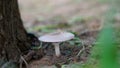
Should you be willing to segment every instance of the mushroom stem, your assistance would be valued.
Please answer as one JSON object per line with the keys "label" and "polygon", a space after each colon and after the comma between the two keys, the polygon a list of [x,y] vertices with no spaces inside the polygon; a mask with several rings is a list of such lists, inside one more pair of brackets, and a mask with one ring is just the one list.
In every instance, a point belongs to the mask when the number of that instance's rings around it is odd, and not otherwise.
{"label": "mushroom stem", "polygon": [[60,51],[59,43],[53,43],[53,44],[55,48],[55,53],[58,58],[61,54]]}

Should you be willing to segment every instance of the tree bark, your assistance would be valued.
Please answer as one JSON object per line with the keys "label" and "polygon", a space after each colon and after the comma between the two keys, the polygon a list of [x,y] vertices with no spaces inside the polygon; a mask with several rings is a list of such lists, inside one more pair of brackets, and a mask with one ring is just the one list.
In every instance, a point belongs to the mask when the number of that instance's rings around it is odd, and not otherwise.
{"label": "tree bark", "polygon": [[23,52],[28,50],[29,48],[30,50],[30,46],[31,46],[29,42],[28,43],[27,33],[23,26],[21,18],[19,11],[18,4],[17,0],[0,0],[0,58],[4,58],[3,57],[8,61],[10,61],[10,60],[18,62],[20,57],[20,54],[21,56]]}

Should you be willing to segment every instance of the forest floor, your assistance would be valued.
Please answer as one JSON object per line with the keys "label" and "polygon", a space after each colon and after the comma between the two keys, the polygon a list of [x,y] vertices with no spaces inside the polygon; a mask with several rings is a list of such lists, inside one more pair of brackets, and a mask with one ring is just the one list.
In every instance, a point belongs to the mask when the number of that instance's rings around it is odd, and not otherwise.
{"label": "forest floor", "polygon": [[[30,68],[61,68],[62,65],[78,63],[85,63],[91,53],[92,46],[95,44],[96,38],[99,32],[103,25],[103,22],[102,24],[104,14],[107,10],[110,7],[106,4],[101,3],[96,0],[90,0],[92,1],[86,0],[74,0],[76,1],[70,0],[30,0],[19,0],[21,12],[24,23],[25,26],[28,32],[34,33],[38,37],[47,33],[53,32],[59,29],[72,32],[76,35],[75,39],[71,40],[67,42],[63,42],[60,47],[61,49],[61,55],[60,57],[56,57],[54,53],[54,49],[53,46],[49,46],[53,44],[46,44],[46,46],[42,46],[42,47],[44,50],[45,54],[41,59],[37,60],[35,60],[29,63]],[[70,67],[63,67],[66,68],[72,68]]]}

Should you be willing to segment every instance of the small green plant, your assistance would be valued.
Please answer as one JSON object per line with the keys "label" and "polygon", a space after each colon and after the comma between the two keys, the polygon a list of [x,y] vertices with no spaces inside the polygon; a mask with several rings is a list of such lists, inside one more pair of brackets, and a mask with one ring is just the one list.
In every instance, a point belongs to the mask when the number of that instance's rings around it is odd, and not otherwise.
{"label": "small green plant", "polygon": [[41,41],[39,46],[32,46],[31,49],[36,50],[40,49],[41,47],[42,49],[42,43]]}
{"label": "small green plant", "polygon": [[80,46],[81,45],[81,41],[79,37],[76,37],[72,40],[66,42],[69,43],[71,45],[75,45]]}

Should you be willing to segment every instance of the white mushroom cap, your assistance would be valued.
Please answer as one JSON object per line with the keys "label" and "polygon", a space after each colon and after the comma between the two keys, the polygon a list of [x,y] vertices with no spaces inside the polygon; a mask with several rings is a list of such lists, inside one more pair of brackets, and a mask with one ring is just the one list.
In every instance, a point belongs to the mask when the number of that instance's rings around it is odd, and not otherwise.
{"label": "white mushroom cap", "polygon": [[58,32],[52,33],[39,37],[39,40],[45,42],[62,42],[67,41],[74,38],[74,34],[73,34],[69,32],[65,32],[61,31],[63,32]]}

